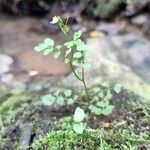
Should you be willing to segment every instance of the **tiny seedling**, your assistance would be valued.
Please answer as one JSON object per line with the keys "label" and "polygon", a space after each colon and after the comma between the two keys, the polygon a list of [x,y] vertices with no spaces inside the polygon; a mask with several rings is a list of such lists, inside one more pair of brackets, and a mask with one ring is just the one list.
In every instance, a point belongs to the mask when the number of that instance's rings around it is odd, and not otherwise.
{"label": "tiny seedling", "polygon": [[82,134],[84,132],[85,126],[83,122],[83,121],[85,117],[85,115],[84,110],[79,107],[77,107],[74,114],[73,121],[74,119],[73,126],[73,130],[78,134]]}

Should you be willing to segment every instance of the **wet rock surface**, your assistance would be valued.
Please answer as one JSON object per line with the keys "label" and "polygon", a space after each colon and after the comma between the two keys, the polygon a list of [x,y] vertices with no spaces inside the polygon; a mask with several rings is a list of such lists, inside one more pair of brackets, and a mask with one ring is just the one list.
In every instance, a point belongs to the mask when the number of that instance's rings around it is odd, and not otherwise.
{"label": "wet rock surface", "polygon": [[119,33],[120,31],[121,33],[121,27],[119,23],[111,23],[105,22],[101,22],[97,25],[96,30],[98,31],[102,31],[106,33],[106,34],[112,36],[110,35],[115,35]]}
{"label": "wet rock surface", "polygon": [[38,71],[40,75],[41,74],[50,75],[62,75],[66,74],[70,71],[67,66],[63,64],[63,62],[62,58],[58,60],[54,60],[53,56],[51,55],[47,57],[47,58],[33,51],[35,45],[42,41],[42,40],[48,36],[50,36],[55,39],[58,43],[62,43],[63,42],[59,40],[59,36],[62,36],[60,35],[56,36],[52,36],[45,33],[40,33],[42,32],[41,21],[40,19],[30,18],[26,18],[17,19],[9,17],[7,18],[1,17],[0,28],[1,26],[0,33],[0,40],[1,44],[0,45],[0,52],[11,56],[14,57],[15,61],[14,67],[14,71],[27,72],[34,71]]}
{"label": "wet rock surface", "polygon": [[149,63],[150,57],[150,44],[148,40],[144,40],[143,38],[137,37],[137,35],[130,33],[122,36],[118,36],[113,38],[114,44],[116,45],[118,44],[117,40],[121,42],[118,48],[118,60],[123,63],[126,64],[133,69],[133,73],[134,72],[141,76],[145,81],[150,83],[150,61]]}
{"label": "wet rock surface", "polygon": [[138,26],[142,26],[147,23],[150,17],[150,16],[147,12],[147,14],[141,14],[136,16],[132,18],[131,22],[136,25]]}
{"label": "wet rock surface", "polygon": [[127,6],[126,7],[126,12],[125,10],[124,15],[127,17],[131,17],[137,14],[144,9],[146,9],[148,12],[150,9],[150,1],[148,0],[141,0],[143,1],[139,0],[134,0],[136,1],[129,1]]}
{"label": "wet rock surface", "polygon": [[[51,82],[55,81],[62,76],[67,75],[70,71],[69,67],[63,63],[63,58],[58,59],[54,61],[53,55],[48,55],[50,56],[45,57],[38,53],[34,52],[34,46],[41,42],[45,38],[49,36],[50,37],[56,40],[59,45],[63,42],[59,39],[62,39],[61,34],[53,35],[53,36],[46,33],[42,27],[42,19],[38,19],[30,17],[18,18],[7,16],[0,15],[0,72],[0,77],[1,75],[0,84],[0,89],[3,90],[12,89],[17,91],[21,91],[32,88],[35,90],[40,89],[51,86]],[[38,85],[39,81],[42,77],[43,83]]]}
{"label": "wet rock surface", "polygon": [[[92,67],[86,74],[88,85],[100,83],[102,81],[107,81],[120,83],[126,88],[149,99],[150,95],[150,67],[149,63],[150,57],[150,44],[148,40],[146,40],[139,36],[139,37],[133,33],[127,33],[125,34],[120,34],[112,36],[105,36],[101,37],[89,38],[87,41],[90,50],[93,55],[92,56]],[[64,79],[63,84],[74,83],[73,86],[77,86],[81,87],[81,83],[76,80],[76,79],[73,75],[69,75],[67,79]]]}
{"label": "wet rock surface", "polygon": [[[12,18],[5,18],[2,16],[2,21],[0,22],[0,26],[3,26],[3,30],[0,30],[1,42],[0,47],[1,53],[5,53],[7,55],[12,59],[14,63],[10,67],[10,71],[1,78],[1,84],[0,88],[3,90],[9,89],[13,89],[13,91],[22,91],[26,90],[33,91],[46,91],[54,86],[61,80],[60,75],[67,75],[70,71],[69,67],[63,64],[63,58],[56,60],[53,59],[52,55],[46,57],[33,51],[33,47],[42,40],[49,35],[44,32],[40,24],[41,20],[33,18],[26,18],[13,20]],[[133,33],[122,32],[122,28],[119,22],[115,23],[101,22],[97,27],[93,34],[92,38],[86,40],[93,54],[93,66],[91,72],[89,72],[89,80],[92,84],[94,80],[102,74],[105,80],[107,74],[109,80],[123,80],[123,76],[127,75],[126,79],[131,77],[127,76],[131,73],[135,79],[140,78],[145,82],[150,82],[149,63],[150,46],[149,41],[140,36]],[[63,38],[61,34],[51,36],[59,43],[63,43],[59,39]],[[74,81],[70,81],[68,76],[67,80],[67,84],[74,83],[74,85],[79,82]],[[95,35],[99,35],[95,37]]]}
{"label": "wet rock surface", "polygon": [[14,60],[10,57],[6,55],[2,54],[0,54],[0,76],[1,76],[10,70],[10,65],[12,65],[13,61]]}

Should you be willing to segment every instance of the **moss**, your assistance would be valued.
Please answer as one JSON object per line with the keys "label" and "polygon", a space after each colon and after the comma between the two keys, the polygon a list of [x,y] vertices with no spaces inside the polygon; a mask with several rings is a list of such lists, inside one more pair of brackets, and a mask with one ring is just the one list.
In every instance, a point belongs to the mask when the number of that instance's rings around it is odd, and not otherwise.
{"label": "moss", "polygon": [[[86,128],[88,129],[81,135],[76,134],[71,128],[71,124],[67,119],[65,126],[62,130],[56,131],[51,132],[42,138],[38,140],[32,145],[31,149],[34,150],[70,150],[74,149],[79,150],[101,150],[99,149],[108,150],[121,150],[119,149],[126,150],[131,149],[135,150],[137,149],[144,148],[148,150],[150,147],[150,135],[144,131],[145,132],[136,133],[136,132],[132,126],[126,126],[126,124],[122,124],[117,122],[114,127],[114,128],[106,130],[104,129],[98,129],[94,130],[90,128]],[[56,123],[58,127],[63,126],[63,125],[66,120],[62,123],[62,119],[61,121]]]}
{"label": "moss", "polygon": [[[41,101],[38,95],[31,94],[26,92],[17,94],[5,94],[1,97],[2,99],[2,105],[0,105],[2,119],[5,129],[4,133],[0,133],[0,149],[19,149],[21,141],[21,124],[26,124],[27,126],[32,123],[33,129],[32,134],[32,138],[33,138],[30,142],[32,145],[32,141],[36,141],[30,149],[37,150],[49,150],[47,149],[54,150],[69,150],[73,149],[82,150],[94,150],[98,149],[111,150],[116,150],[123,149],[121,150],[136,149],[145,148],[150,149],[150,133],[148,130],[150,123],[150,111],[148,105],[138,102],[137,99],[141,99],[134,94],[123,91],[118,95],[114,95],[113,99],[118,100],[114,104],[116,108],[112,115],[105,117],[93,117],[93,113],[89,117],[87,121],[88,125],[87,129],[83,135],[78,135],[73,132],[72,127],[72,121],[71,117],[65,118],[63,117],[72,115],[74,109],[70,108],[62,107],[46,107],[41,105]],[[120,110],[124,111],[125,115],[123,118]],[[42,132],[43,138],[38,138],[40,137]],[[105,128],[106,124],[110,127]],[[81,99],[84,98],[80,95]],[[121,105],[125,102],[123,106]],[[121,100],[125,99],[125,101]],[[63,118],[60,120],[58,119]]]}
{"label": "moss", "polygon": [[100,18],[108,18],[113,15],[119,10],[120,6],[126,3],[126,0],[96,0],[94,3],[93,1],[89,3],[91,4],[87,6],[87,11],[94,16]]}
{"label": "moss", "polygon": [[0,98],[0,104],[1,102],[0,109],[0,114],[3,114],[7,111],[11,109],[16,109],[14,108],[18,106],[16,105],[21,105],[23,103],[28,103],[28,102],[37,100],[37,95],[35,99],[35,97],[36,96],[30,93],[25,92],[23,93],[14,94],[12,93],[7,93],[3,94]]}
{"label": "moss", "polygon": [[[79,150],[101,150],[99,149],[108,150],[126,150],[131,149],[135,150],[139,149],[143,149],[147,150],[150,149],[150,133],[149,129],[150,123],[150,110],[148,105],[140,103],[137,97],[133,93],[127,96],[135,100],[131,102],[130,100],[123,104],[123,108],[120,103],[121,109],[112,114],[112,116],[105,117],[93,117],[93,115],[88,116],[88,123],[87,127],[85,131],[82,135],[79,135],[74,132],[72,128],[72,121],[73,121],[71,117],[64,118],[56,122],[52,125],[53,129],[49,133],[38,140],[31,146],[31,150],[70,150],[74,149]],[[121,113],[119,114],[120,110],[123,110],[125,115],[123,118]],[[95,118],[92,121],[91,118]]]}

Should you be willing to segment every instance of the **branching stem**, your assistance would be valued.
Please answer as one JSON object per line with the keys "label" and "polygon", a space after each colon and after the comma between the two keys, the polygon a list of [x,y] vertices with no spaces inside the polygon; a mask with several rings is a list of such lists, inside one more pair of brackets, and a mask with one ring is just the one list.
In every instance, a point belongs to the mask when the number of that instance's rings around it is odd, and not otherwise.
{"label": "branching stem", "polygon": [[[72,62],[73,60],[74,48],[71,53],[70,66],[72,70],[74,75],[75,75],[77,79],[81,81],[83,83],[84,87],[87,97],[88,97],[88,92],[85,80],[84,68],[82,66],[82,77],[79,77],[75,71],[75,67],[74,69]],[[83,65],[84,63],[84,57],[83,59]]]}

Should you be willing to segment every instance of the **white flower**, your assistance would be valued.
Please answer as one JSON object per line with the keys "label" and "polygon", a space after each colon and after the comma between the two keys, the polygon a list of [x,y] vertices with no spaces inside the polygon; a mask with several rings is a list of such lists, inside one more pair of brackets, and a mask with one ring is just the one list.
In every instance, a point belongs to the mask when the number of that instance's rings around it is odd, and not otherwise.
{"label": "white flower", "polygon": [[53,20],[49,23],[54,24],[55,24],[59,21],[60,17],[58,16],[55,16],[51,19]]}
{"label": "white flower", "polygon": [[85,116],[84,110],[79,107],[77,107],[74,114],[74,120],[75,122],[79,122],[84,121],[82,120],[86,117]]}

